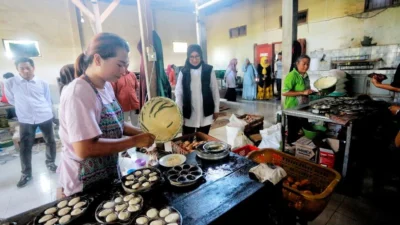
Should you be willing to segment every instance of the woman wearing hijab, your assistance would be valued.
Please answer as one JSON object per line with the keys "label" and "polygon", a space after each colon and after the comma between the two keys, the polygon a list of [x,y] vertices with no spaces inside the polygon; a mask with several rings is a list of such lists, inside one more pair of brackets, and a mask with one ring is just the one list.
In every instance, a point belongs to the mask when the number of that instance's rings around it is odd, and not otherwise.
{"label": "woman wearing hijab", "polygon": [[258,84],[257,99],[260,100],[267,100],[272,99],[273,95],[272,88],[271,67],[268,62],[268,58],[264,56],[260,59],[260,63],[258,66],[257,70],[259,78]]}
{"label": "woman wearing hijab", "polygon": [[227,87],[227,91],[225,97],[228,101],[232,101],[235,102],[236,100],[236,83],[237,71],[236,67],[237,63],[237,59],[235,58],[231,60],[230,63],[227,68],[224,79],[226,83]]}
{"label": "woman wearing hijab", "polygon": [[279,52],[278,55],[278,59],[276,60],[275,67],[275,77],[277,88],[278,96],[277,100],[280,100],[281,98],[281,90],[282,72],[282,66],[283,68],[282,59],[282,52]]}
{"label": "woman wearing hijab", "polygon": [[173,67],[173,65],[168,65],[167,68],[166,73],[171,86],[171,87],[175,87],[176,85],[176,80],[175,71]]}
{"label": "woman wearing hijab", "polygon": [[[284,105],[284,109],[289,109],[294,108],[299,105],[308,103],[309,100],[308,97],[313,92],[310,88],[310,80],[307,74],[308,69],[310,64],[310,57],[306,55],[303,55],[298,58],[296,62],[295,67],[285,78],[283,86],[282,95],[286,97]],[[297,136],[298,132],[307,121],[303,119],[295,117],[288,116],[288,143],[290,144],[297,140]]]}
{"label": "woman wearing hijab", "polygon": [[187,51],[187,60],[178,77],[175,92],[177,105],[181,108],[184,118],[184,125],[182,131],[182,135],[198,132],[208,134],[212,123],[216,118],[219,108],[220,101],[218,84],[215,73],[212,66],[205,63],[202,57],[202,48],[198,45],[189,45]]}
{"label": "woman wearing hijab", "polygon": [[246,58],[245,62],[242,69],[244,73],[243,88],[242,98],[248,100],[252,100],[256,99],[256,77],[258,76],[257,72],[252,63],[251,64],[248,58]]}

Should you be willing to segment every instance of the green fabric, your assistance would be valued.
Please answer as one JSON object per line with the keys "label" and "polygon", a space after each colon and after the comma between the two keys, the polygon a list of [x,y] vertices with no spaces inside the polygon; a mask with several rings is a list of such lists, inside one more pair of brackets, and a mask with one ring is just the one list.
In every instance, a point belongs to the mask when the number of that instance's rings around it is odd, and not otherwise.
{"label": "green fabric", "polygon": [[156,31],[153,31],[153,42],[157,57],[157,61],[155,62],[154,67],[156,73],[157,81],[157,96],[172,98],[171,91],[171,87],[167,76],[164,69],[163,50],[162,46],[162,42],[159,36]]}
{"label": "green fabric", "polygon": [[214,70],[215,74],[216,74],[216,78],[219,79],[224,79],[225,74],[226,70]]}
{"label": "green fabric", "polygon": [[[303,78],[299,72],[295,69],[293,69],[286,77],[284,81],[283,89],[282,91],[283,93],[291,91],[295,91],[297,92],[306,90],[310,88],[310,81],[308,75],[307,75]],[[295,97],[286,97],[284,105],[284,109],[288,109],[293,108],[299,105],[299,98],[300,98],[305,96],[299,96]]]}

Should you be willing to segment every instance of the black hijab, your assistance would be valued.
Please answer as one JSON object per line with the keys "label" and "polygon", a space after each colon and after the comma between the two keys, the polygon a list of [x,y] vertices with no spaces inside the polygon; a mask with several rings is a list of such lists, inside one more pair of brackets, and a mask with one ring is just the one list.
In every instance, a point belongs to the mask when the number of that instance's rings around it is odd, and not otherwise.
{"label": "black hijab", "polygon": [[[191,69],[196,69],[200,68],[200,66],[204,63],[203,60],[203,53],[200,45],[194,44],[190,45],[189,44],[187,51],[187,58],[185,63],[185,67],[190,70]],[[193,52],[197,52],[200,56],[201,62],[196,66],[192,66],[194,65],[190,64],[190,56]]]}

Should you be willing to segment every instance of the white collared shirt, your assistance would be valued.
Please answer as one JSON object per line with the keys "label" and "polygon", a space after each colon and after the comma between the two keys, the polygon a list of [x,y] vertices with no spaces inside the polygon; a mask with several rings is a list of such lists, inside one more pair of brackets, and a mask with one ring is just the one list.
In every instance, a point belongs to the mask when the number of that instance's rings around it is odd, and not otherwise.
{"label": "white collared shirt", "polygon": [[[190,119],[184,118],[185,122],[184,125],[188,127],[193,127],[197,128],[207,126],[213,124],[213,115],[204,118],[203,102],[202,87],[201,77],[202,67],[201,67],[197,69],[190,69],[191,81],[190,87],[191,93],[191,100],[192,108],[191,115]],[[220,98],[219,93],[219,89],[218,84],[214,70],[211,73],[211,77],[210,86],[212,93],[212,97],[214,101],[215,107],[214,111],[215,113],[219,112]],[[183,95],[182,72],[180,72],[178,78],[175,90],[176,102],[180,109],[183,110]]]}
{"label": "white collared shirt", "polygon": [[7,80],[5,86],[5,90],[6,96],[10,104],[15,106],[17,116],[20,123],[34,124],[38,124],[49,120],[53,118],[52,107],[49,85],[35,76],[32,80],[29,81],[24,79],[19,75],[14,77]]}

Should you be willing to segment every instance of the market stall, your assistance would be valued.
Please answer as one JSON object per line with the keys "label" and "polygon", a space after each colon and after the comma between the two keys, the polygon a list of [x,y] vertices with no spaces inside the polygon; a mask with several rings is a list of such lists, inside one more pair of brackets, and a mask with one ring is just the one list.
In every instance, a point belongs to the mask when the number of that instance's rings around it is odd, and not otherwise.
{"label": "market stall", "polygon": [[[232,153],[225,160],[211,161],[203,160],[196,157],[196,153],[192,153],[187,156],[186,164],[199,165],[204,172],[204,175],[198,183],[191,187],[180,188],[173,186],[166,181],[160,186],[150,192],[135,193],[143,197],[143,206],[140,215],[146,213],[147,210],[154,207],[159,208],[170,206],[177,210],[182,217],[180,224],[209,224],[239,205],[243,202],[263,189],[264,185],[250,179],[247,174],[250,168],[256,165],[256,163]],[[95,214],[97,207],[104,201],[111,198],[117,192],[125,194],[121,187],[121,181],[113,185],[105,186],[93,192],[87,193],[80,193],[76,196],[89,196],[94,199],[82,216],[74,221],[74,224],[94,224],[97,222]],[[7,221],[19,224],[32,224],[36,217],[42,215],[43,212],[63,201],[59,200],[39,207],[20,214],[7,219]],[[162,173],[167,172],[167,168],[158,167]],[[257,208],[256,204],[252,204],[255,210]]]}
{"label": "market stall", "polygon": [[[283,110],[283,116],[282,127],[283,134],[285,134],[287,124],[287,120],[286,116],[290,116],[307,119],[314,122],[324,122],[326,126],[332,125],[341,127],[345,132],[340,138],[338,134],[329,135],[338,143],[344,143],[344,153],[342,168],[342,176],[345,178],[348,172],[349,158],[352,147],[352,139],[356,136],[354,133],[354,125],[356,121],[370,117],[383,109],[387,109],[388,103],[374,101],[370,99],[366,99],[353,97],[340,97],[334,98],[330,97],[328,98],[324,98],[310,102],[309,104],[301,105],[295,108]],[[287,151],[287,147],[283,144],[284,151]],[[285,135],[281,135],[283,139],[285,139]],[[330,132],[334,133],[335,131]]]}

